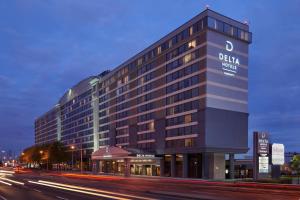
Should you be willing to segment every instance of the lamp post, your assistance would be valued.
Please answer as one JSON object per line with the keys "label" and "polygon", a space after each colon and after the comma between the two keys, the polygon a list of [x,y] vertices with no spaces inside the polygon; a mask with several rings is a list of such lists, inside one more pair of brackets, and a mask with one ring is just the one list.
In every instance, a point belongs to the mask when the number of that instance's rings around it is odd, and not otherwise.
{"label": "lamp post", "polygon": [[42,159],[43,150],[40,150],[39,152],[41,155],[41,161]]}
{"label": "lamp post", "polygon": [[71,146],[72,154],[72,171],[73,169],[73,163],[74,159],[73,155],[75,147],[74,145]]}

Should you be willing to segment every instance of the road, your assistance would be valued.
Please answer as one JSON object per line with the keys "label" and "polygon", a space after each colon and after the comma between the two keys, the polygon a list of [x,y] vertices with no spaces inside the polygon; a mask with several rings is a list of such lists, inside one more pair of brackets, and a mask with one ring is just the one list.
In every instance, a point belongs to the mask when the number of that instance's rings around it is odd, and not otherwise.
{"label": "road", "polygon": [[188,199],[219,200],[219,199],[230,200],[240,199],[245,200],[261,199],[300,200],[300,190],[295,190],[272,188],[260,188],[259,186],[251,187],[246,185],[237,187],[231,184],[227,184],[220,182],[202,182],[190,180],[174,179],[133,178],[126,178],[110,176],[98,176],[97,180],[78,177],[78,178],[48,173],[39,173],[33,172],[21,174],[11,174],[11,172],[4,172],[0,170],[0,200],[41,200],[78,200],[101,199],[115,199],[119,200],[136,199],[144,200],[165,199],[179,199],[177,200]]}

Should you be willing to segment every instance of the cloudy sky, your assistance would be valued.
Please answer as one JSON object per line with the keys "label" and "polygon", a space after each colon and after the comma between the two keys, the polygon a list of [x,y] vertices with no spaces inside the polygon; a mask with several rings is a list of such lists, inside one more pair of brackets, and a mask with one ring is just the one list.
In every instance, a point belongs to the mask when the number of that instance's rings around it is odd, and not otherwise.
{"label": "cloudy sky", "polygon": [[216,1],[184,0],[85,0],[0,0],[0,149],[10,149],[18,151],[34,143],[34,131],[33,126],[35,118],[51,108],[63,94],[66,90],[87,76],[98,74],[105,69],[112,69],[202,11],[207,4],[214,10],[235,19],[241,21],[248,20],[253,34],[253,42],[250,47],[249,74],[249,148],[252,144],[252,130],[265,130],[271,133],[272,141],[284,143],[289,151],[300,151],[300,1],[258,1],[220,0]]}

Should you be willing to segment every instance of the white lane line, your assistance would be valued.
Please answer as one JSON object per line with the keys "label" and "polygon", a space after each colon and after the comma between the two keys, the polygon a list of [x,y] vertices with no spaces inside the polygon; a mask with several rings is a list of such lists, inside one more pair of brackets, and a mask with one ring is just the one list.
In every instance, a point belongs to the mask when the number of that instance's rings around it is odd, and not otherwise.
{"label": "white lane line", "polygon": [[0,180],[0,183],[11,186],[12,184],[5,182]]}
{"label": "white lane line", "polygon": [[17,181],[6,178],[4,178],[0,177],[0,179],[6,181],[17,184],[21,185],[25,185],[23,184],[25,183]]}
{"label": "white lane line", "polygon": [[3,200],[8,200],[6,198],[1,195],[0,194],[0,198]]}
{"label": "white lane line", "polygon": [[82,190],[75,189],[64,187],[53,185],[43,183],[32,181],[27,181],[30,183],[46,186],[54,188],[62,189],[64,190],[76,192],[81,193],[87,194],[95,196],[107,198],[111,199],[122,200],[128,200],[130,199],[114,196],[102,194],[91,192],[86,191]]}
{"label": "white lane line", "polygon": [[66,184],[58,183],[47,181],[40,180],[37,182],[41,183],[53,185],[63,187],[69,188],[82,190],[86,191],[102,193],[110,195],[114,195],[121,196],[128,198],[140,199],[147,200],[154,200],[156,199],[145,197],[139,196],[126,194],[114,192],[108,191],[97,189],[85,187],[78,186]]}
{"label": "white lane line", "polygon": [[41,193],[43,192],[37,189],[32,189],[37,192]]}
{"label": "white lane line", "polygon": [[69,199],[61,197],[59,196],[56,196],[58,199],[67,200]]}

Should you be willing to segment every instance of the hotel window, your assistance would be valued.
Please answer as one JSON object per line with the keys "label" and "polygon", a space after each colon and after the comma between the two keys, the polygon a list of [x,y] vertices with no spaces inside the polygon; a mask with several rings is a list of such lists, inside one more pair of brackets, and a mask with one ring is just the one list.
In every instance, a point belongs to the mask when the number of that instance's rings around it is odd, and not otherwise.
{"label": "hotel window", "polygon": [[183,59],[183,63],[185,64],[191,61],[192,57],[191,54],[186,54],[188,55],[185,55]]}
{"label": "hotel window", "polygon": [[154,130],[154,122],[150,122],[149,125],[149,130]]}
{"label": "hotel window", "polygon": [[184,145],[186,147],[192,147],[193,145],[193,140],[190,138],[186,139],[183,141],[185,142]]}
{"label": "hotel window", "polygon": [[170,49],[172,46],[172,40],[169,40],[168,45]]}
{"label": "hotel window", "polygon": [[216,23],[217,21],[217,30],[221,32],[224,32],[224,23],[220,21],[217,20]]}
{"label": "hotel window", "polygon": [[189,49],[197,47],[196,46],[196,40],[193,40],[188,43],[188,47]]}
{"label": "hotel window", "polygon": [[185,115],[184,117],[185,123],[191,123],[192,121],[192,116],[190,113],[189,115]]}
{"label": "hotel window", "polygon": [[142,65],[143,59],[141,58],[139,58],[137,62],[138,67],[140,65]]}
{"label": "hotel window", "polygon": [[193,35],[193,27],[192,25],[189,29],[189,35]]}
{"label": "hotel window", "polygon": [[157,49],[157,53],[158,55],[161,54],[161,46],[158,46]]}
{"label": "hotel window", "polygon": [[217,24],[216,20],[210,17],[207,18],[207,23],[208,27],[215,29],[217,28]]}
{"label": "hotel window", "polygon": [[233,27],[226,23],[224,23],[224,32],[228,34],[233,36]]}
{"label": "hotel window", "polygon": [[238,38],[244,40],[245,40],[245,32],[243,30],[239,29],[238,30]]}

